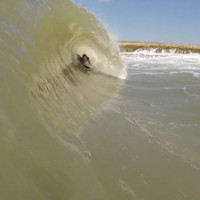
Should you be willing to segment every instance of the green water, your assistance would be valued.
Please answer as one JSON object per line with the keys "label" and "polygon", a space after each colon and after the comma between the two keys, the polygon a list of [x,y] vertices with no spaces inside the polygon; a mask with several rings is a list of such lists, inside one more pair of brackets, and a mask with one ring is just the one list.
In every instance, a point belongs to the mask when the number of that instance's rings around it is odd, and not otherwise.
{"label": "green water", "polygon": [[[199,75],[199,55],[162,55],[158,56],[119,54],[118,47],[95,17],[84,9],[77,6],[69,0],[45,1],[27,1],[1,0],[0,5],[0,111],[0,199],[5,200],[118,200],[126,199],[137,200],[180,200],[184,199],[193,200],[198,200],[200,196],[199,188],[200,184],[199,123],[200,82]],[[94,68],[93,73],[84,73],[77,62],[76,55],[85,53],[89,55]],[[127,76],[123,71],[127,68]]]}

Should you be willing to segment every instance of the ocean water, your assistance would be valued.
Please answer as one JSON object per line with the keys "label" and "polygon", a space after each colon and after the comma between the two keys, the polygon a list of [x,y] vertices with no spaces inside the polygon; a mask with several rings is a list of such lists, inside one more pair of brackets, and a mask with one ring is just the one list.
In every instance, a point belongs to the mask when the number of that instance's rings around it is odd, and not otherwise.
{"label": "ocean water", "polygon": [[[200,88],[200,55],[192,53],[188,54],[176,54],[174,49],[157,53],[155,49],[147,50],[140,50],[130,53],[119,53],[118,47],[94,15],[68,0],[59,0],[55,1],[47,0],[1,0],[0,5],[0,146],[0,199],[5,200],[138,200],[199,200],[200,196]],[[77,62],[76,54],[88,53],[94,68],[93,73],[86,73],[81,70]]]}

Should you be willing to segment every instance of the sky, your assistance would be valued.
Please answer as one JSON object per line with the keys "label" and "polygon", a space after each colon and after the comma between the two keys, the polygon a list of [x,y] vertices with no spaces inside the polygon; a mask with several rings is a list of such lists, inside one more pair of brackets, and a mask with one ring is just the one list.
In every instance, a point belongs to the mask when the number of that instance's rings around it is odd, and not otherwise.
{"label": "sky", "polygon": [[86,8],[95,14],[98,19],[105,25],[107,26],[109,31],[113,35],[119,40],[137,41],[154,42],[172,43],[200,45],[200,0],[72,0],[76,3]]}

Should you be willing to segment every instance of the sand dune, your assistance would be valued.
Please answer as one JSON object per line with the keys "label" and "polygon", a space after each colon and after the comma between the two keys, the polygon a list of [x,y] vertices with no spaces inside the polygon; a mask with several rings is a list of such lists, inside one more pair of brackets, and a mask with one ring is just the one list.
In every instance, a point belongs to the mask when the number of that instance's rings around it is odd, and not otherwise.
{"label": "sand dune", "polygon": [[157,48],[157,52],[161,52],[164,48],[166,51],[172,49],[176,49],[176,52],[179,53],[189,53],[191,52],[200,53],[200,46],[198,45],[190,45],[176,44],[158,43],[153,43],[141,42],[123,41],[119,41],[120,51],[122,52],[126,51],[131,52],[141,48],[142,49],[144,49]]}

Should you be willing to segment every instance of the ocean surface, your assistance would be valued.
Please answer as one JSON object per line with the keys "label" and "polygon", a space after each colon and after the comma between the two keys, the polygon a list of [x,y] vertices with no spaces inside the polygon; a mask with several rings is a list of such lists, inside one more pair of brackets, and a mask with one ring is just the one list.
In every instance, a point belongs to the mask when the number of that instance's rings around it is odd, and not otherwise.
{"label": "ocean surface", "polygon": [[[120,53],[117,45],[94,15],[68,0],[0,0],[0,158],[0,199],[5,200],[200,200],[200,54],[177,54],[175,49],[156,53],[156,49],[140,50],[133,52]],[[87,53],[94,67],[93,72],[87,73],[80,68],[76,54],[81,54]]]}

